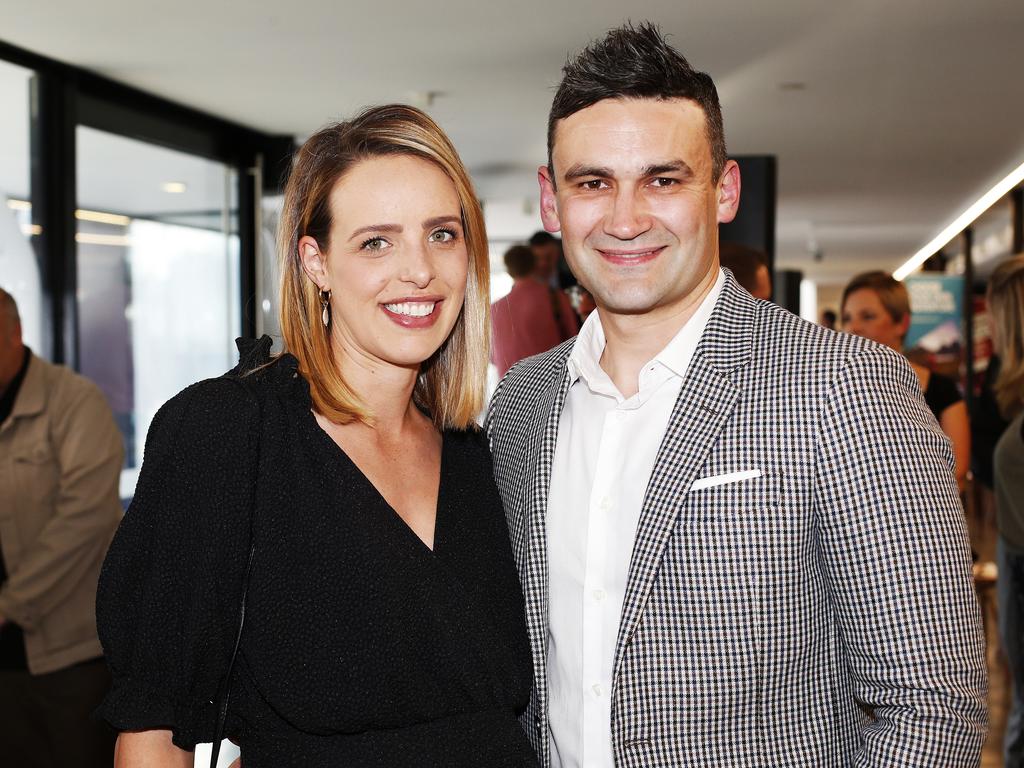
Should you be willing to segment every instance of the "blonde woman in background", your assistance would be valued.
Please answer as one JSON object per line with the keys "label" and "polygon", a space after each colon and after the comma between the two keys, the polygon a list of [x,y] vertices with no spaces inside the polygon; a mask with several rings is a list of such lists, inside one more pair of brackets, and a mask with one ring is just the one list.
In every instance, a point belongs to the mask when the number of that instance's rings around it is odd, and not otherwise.
{"label": "blonde woman in background", "polygon": [[[116,766],[190,766],[194,744],[212,740],[222,702],[229,701],[225,733],[240,746],[244,768],[531,766],[536,759],[516,718],[530,692],[531,662],[521,593],[485,437],[473,421],[482,408],[487,361],[489,264],[482,214],[466,171],[447,138],[426,113],[392,104],[316,132],[299,151],[286,190],[281,229],[283,355],[271,356],[268,336],[245,347],[241,364],[230,375],[194,385],[167,403],[153,421],[137,493],[111,548],[100,582],[98,625],[115,684],[100,713],[120,731]],[[242,590],[249,585],[236,662],[230,675]]]}
{"label": "blonde woman in background", "polygon": [[988,302],[993,324],[993,343],[1002,364],[994,385],[994,393],[1002,415],[1011,421],[995,447],[994,466],[998,537],[998,577],[997,586],[1000,632],[1012,680],[1011,704],[1005,733],[1004,754],[1006,768],[1021,768],[1024,764],[1024,630],[1024,254],[1003,262],[996,268],[989,281]]}
{"label": "blonde woman in background", "polygon": [[[844,289],[841,304],[842,330],[876,341],[902,353],[904,339],[910,326],[911,316],[909,296],[905,285],[886,272],[874,271],[856,275]],[[956,465],[956,477],[959,487],[963,487],[970,463],[970,428],[967,408],[955,382],[913,361],[908,361],[918,378],[927,404],[935,416],[942,430],[951,441]]]}

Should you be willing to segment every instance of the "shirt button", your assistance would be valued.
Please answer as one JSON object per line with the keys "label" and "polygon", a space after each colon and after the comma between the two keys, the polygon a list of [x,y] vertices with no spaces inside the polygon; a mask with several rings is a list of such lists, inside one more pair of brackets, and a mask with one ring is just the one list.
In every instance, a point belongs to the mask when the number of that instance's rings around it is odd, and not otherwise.
{"label": "shirt button", "polygon": [[612,505],[610,497],[605,496],[600,500],[599,504],[599,508],[603,511],[609,511]]}
{"label": "shirt button", "polygon": [[600,697],[602,694],[602,688],[600,684],[595,684],[591,687],[593,692],[596,697]]}
{"label": "shirt button", "polygon": [[606,592],[602,589],[595,589],[592,593],[594,600],[600,602],[604,600],[606,596]]}

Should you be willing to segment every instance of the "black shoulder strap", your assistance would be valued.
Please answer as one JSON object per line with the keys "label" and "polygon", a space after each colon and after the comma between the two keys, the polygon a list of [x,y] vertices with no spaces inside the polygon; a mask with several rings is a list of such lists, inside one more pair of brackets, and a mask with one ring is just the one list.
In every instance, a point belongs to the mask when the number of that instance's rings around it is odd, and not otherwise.
{"label": "black shoulder strap", "polygon": [[[258,473],[260,452],[260,443],[259,426],[262,420],[257,417],[256,446],[254,454],[253,493],[250,509],[250,546],[240,601],[237,630],[227,671],[218,693],[218,717],[211,748],[210,768],[216,768],[218,761],[221,744],[224,738],[225,723],[229,705],[231,681],[245,620],[247,594],[256,551],[255,536],[256,494],[256,478]],[[225,379],[233,381],[243,388],[255,402],[257,414],[262,414],[262,407],[258,396],[239,378],[228,374]]]}

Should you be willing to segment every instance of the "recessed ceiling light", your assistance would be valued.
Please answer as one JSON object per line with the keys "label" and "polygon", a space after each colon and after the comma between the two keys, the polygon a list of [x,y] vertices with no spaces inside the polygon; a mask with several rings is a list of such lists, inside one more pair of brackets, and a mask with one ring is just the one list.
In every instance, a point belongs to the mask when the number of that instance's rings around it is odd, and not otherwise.
{"label": "recessed ceiling light", "polygon": [[807,83],[800,81],[787,81],[779,84],[779,89],[783,91],[802,91],[807,89]]}
{"label": "recessed ceiling light", "polygon": [[165,192],[173,194],[180,194],[186,192],[187,186],[184,182],[176,181],[169,181],[171,182],[166,182],[161,185],[161,189]]}

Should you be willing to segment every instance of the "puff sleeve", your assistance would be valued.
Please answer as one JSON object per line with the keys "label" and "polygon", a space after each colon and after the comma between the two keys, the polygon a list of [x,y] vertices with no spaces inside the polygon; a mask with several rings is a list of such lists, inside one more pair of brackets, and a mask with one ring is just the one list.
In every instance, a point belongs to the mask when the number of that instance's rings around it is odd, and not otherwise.
{"label": "puff sleeve", "polygon": [[195,384],[167,402],[152,421],[136,493],[111,545],[100,576],[97,600],[97,619],[99,634],[114,683],[97,714],[119,730],[170,729],[175,744],[190,751],[196,743],[210,741],[216,724],[216,703],[219,687],[225,678],[238,625],[238,613],[249,550],[257,471],[258,407],[254,398],[239,382],[224,377]]}

